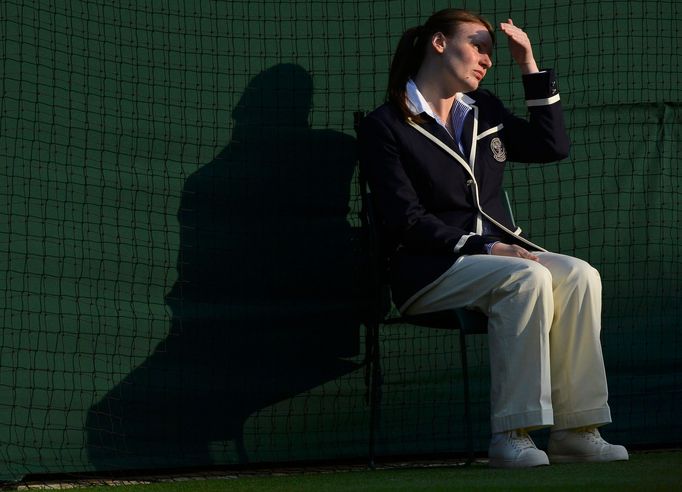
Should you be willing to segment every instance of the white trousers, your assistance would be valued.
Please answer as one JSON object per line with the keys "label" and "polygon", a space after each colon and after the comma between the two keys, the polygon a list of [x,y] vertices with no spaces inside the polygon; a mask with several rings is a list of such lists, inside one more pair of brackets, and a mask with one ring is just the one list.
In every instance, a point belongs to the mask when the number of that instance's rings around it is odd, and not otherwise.
{"label": "white trousers", "polygon": [[585,261],[569,256],[546,252],[535,253],[540,261],[490,255],[461,256],[447,272],[421,292],[407,308],[404,314],[418,314],[465,306],[488,315],[489,348],[491,373],[491,427],[493,433],[522,428],[531,429],[554,425],[555,430],[611,423],[610,410],[607,403],[608,391],[600,340],[601,320],[601,280],[598,272]]}

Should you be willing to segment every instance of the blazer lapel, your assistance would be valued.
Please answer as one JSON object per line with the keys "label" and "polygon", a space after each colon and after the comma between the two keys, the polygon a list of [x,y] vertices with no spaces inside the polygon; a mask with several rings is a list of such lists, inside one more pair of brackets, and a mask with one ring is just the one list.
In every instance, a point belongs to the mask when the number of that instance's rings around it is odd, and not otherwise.
{"label": "blazer lapel", "polygon": [[[447,130],[435,120],[425,113],[420,114],[426,120],[424,124],[419,125],[436,137],[454,151],[461,155],[462,153],[457,144]],[[467,161],[468,161],[468,157],[464,156]]]}
{"label": "blazer lapel", "polygon": [[[443,141],[424,127],[416,123],[409,118],[408,119],[408,124],[413,127],[413,128],[453,157],[453,159],[464,167],[475,182],[475,178],[472,170],[466,159],[462,156],[461,152],[455,150],[454,148]],[[452,137],[448,139],[452,142]]]}

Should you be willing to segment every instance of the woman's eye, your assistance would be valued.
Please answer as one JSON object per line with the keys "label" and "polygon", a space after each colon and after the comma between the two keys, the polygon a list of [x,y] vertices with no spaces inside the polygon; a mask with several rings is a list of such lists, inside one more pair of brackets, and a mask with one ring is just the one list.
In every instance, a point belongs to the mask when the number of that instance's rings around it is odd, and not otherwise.
{"label": "woman's eye", "polygon": [[475,48],[479,53],[483,54],[487,54],[489,55],[490,53],[488,45],[481,43],[474,42],[476,43],[472,43]]}

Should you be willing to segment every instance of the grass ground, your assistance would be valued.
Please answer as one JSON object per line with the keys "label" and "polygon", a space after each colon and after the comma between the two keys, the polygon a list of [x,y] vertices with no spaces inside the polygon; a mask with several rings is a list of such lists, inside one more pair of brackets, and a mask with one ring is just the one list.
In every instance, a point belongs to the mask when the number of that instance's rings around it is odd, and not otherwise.
{"label": "grass ground", "polygon": [[334,471],[301,471],[280,476],[266,475],[231,475],[216,479],[160,481],[152,484],[86,487],[77,490],[89,492],[212,492],[219,491],[256,492],[279,491],[314,492],[351,491],[499,491],[582,491],[586,492],[603,491],[682,491],[682,451],[635,452],[629,461],[601,464],[556,465],[527,470],[501,470],[491,469],[484,463],[476,463],[469,467],[455,466],[422,466],[418,468],[403,468],[387,467],[374,470]]}

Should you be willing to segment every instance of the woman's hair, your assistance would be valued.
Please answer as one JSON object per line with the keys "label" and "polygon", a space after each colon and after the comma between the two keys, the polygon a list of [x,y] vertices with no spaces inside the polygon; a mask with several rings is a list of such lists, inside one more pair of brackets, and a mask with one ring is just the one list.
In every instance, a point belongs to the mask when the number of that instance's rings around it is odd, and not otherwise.
{"label": "woman's hair", "polygon": [[463,9],[444,9],[433,14],[424,25],[410,28],[402,36],[395,51],[390,68],[388,90],[388,100],[394,103],[401,111],[406,119],[412,115],[408,108],[406,100],[406,85],[409,79],[415,76],[423,61],[426,51],[426,47],[434,34],[440,32],[447,37],[454,35],[460,23],[478,23],[484,25],[489,32],[494,41],[493,27],[489,22],[479,15]]}

